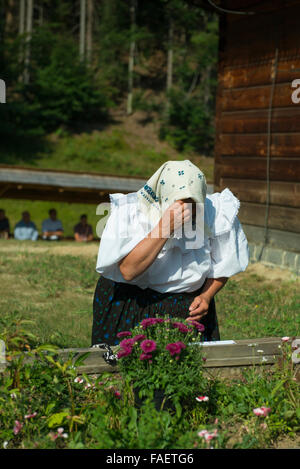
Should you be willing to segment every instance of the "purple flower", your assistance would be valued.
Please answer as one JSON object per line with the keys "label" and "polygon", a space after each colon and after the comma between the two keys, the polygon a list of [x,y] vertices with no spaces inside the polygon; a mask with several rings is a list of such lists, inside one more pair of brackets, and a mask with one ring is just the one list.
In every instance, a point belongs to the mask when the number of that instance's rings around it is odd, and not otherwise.
{"label": "purple flower", "polygon": [[197,332],[203,332],[205,330],[205,326],[202,324],[194,320],[189,320],[191,321],[187,321],[191,324],[199,331]]}
{"label": "purple flower", "polygon": [[120,345],[121,348],[125,348],[132,347],[134,345],[135,341],[132,339],[125,339],[121,341],[119,345]]}
{"label": "purple flower", "polygon": [[172,356],[177,355],[179,355],[182,349],[185,348],[186,348],[186,346],[183,342],[179,341],[175,343],[171,343],[166,346],[166,350],[168,350]]}
{"label": "purple flower", "polygon": [[139,360],[148,360],[152,359],[152,355],[151,354],[143,353],[142,353],[139,358],[141,359]]}
{"label": "purple flower", "polygon": [[177,355],[175,354],[180,354],[181,350],[181,349],[178,345],[177,343],[171,343],[166,346],[166,350],[168,350],[172,356]]}
{"label": "purple flower", "polygon": [[117,335],[118,338],[127,337],[125,336],[130,336],[133,334],[129,331],[122,331],[124,332],[119,332]]}
{"label": "purple flower", "polygon": [[184,333],[188,333],[190,330],[187,326],[179,322],[175,322],[174,324],[173,322],[173,327],[177,328],[180,332]]}
{"label": "purple flower", "polygon": [[134,340],[136,342],[140,341],[141,340],[146,339],[146,336],[143,334],[139,334],[135,336],[131,339]]}
{"label": "purple flower", "polygon": [[155,341],[151,340],[144,340],[140,345],[142,350],[146,353],[150,353],[154,351],[156,349],[156,345]]}
{"label": "purple flower", "polygon": [[153,325],[157,323],[156,318],[147,318],[141,321],[141,323],[142,326],[145,330],[148,327]]}
{"label": "purple flower", "polygon": [[131,354],[132,350],[132,348],[130,347],[125,347],[117,353],[117,358],[119,359],[123,357],[125,357]]}

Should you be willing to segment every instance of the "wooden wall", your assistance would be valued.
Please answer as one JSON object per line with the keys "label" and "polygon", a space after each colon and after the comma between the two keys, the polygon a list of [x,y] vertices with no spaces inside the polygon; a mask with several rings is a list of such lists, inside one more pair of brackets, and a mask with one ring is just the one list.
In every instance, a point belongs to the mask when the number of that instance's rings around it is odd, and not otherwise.
{"label": "wooden wall", "polygon": [[[270,188],[268,227],[271,231],[273,245],[283,245],[286,232],[289,236],[289,249],[300,251],[300,104],[293,103],[292,94],[295,90],[292,86],[292,81],[300,78],[300,0],[272,1],[229,0],[222,2],[222,6],[235,10],[256,11],[255,15],[220,14],[220,25],[218,85],[216,117],[216,130],[214,192],[220,191],[227,187],[242,201],[239,217],[247,235],[247,226],[251,227],[252,238],[254,225],[259,228],[260,238],[265,224],[267,193],[267,171],[268,123],[272,85],[272,73],[275,73],[275,84],[271,111],[269,172]],[[275,53],[278,47],[278,65],[275,71]]]}

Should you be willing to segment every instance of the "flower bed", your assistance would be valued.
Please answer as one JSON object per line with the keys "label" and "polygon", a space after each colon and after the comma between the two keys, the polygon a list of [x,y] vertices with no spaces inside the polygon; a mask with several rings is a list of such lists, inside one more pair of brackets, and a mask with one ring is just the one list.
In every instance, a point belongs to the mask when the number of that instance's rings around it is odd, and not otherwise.
{"label": "flower bed", "polygon": [[[201,368],[201,352],[195,356],[195,347],[166,347],[179,341],[186,345],[191,338],[188,334],[198,338],[198,332],[194,329],[187,332],[180,331],[181,326],[158,322],[124,336],[122,340],[135,339],[133,344],[125,341],[123,350],[130,346],[131,352],[119,360],[127,377],[117,374],[105,373],[96,378],[78,374],[78,368],[84,361],[84,355],[74,362],[74,355],[63,361],[56,353],[55,347],[43,346],[37,348],[34,355],[40,358],[32,363],[24,363],[25,355],[19,352],[26,346],[30,352],[29,338],[16,331],[12,337],[4,337],[7,347],[7,358],[10,365],[0,376],[0,446],[5,449],[14,448],[105,448],[110,449],[129,448],[172,448],[176,449],[203,448],[265,448],[274,446],[278,438],[286,435],[294,442],[300,429],[299,421],[300,415],[299,380],[291,363],[292,350],[285,337],[282,342],[280,363],[272,370],[258,369],[246,371],[241,379],[226,382],[213,378],[204,378],[201,371],[197,386],[193,381],[193,368],[188,366],[189,360],[197,360]],[[181,409],[157,411],[150,395],[158,387],[164,389],[170,401],[179,403]],[[132,382],[138,382],[145,391],[147,383],[152,391],[144,394],[146,398],[140,408],[136,408]],[[178,375],[182,363],[184,379]],[[154,370],[155,379],[151,380],[150,369]],[[138,358],[144,353],[148,355],[147,359]],[[139,333],[146,336],[136,338]]]}

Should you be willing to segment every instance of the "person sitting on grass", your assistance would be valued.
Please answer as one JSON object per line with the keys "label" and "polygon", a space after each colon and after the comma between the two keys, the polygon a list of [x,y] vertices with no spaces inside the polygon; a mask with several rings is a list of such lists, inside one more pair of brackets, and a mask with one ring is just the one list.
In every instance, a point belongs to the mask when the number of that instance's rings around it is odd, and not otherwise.
{"label": "person sitting on grass", "polygon": [[8,239],[9,237],[10,227],[8,218],[5,215],[5,211],[4,209],[0,209],[0,238],[3,239]]}
{"label": "person sitting on grass", "polygon": [[14,238],[18,240],[29,240],[36,241],[38,238],[38,232],[36,226],[30,219],[30,215],[28,211],[24,211],[22,214],[22,220],[19,221],[16,225],[14,231]]}
{"label": "person sitting on grass", "polygon": [[93,237],[92,226],[87,223],[87,215],[83,214],[80,218],[80,222],[74,226],[74,235],[75,241],[80,242],[88,242],[93,240]]}
{"label": "person sitting on grass", "polygon": [[57,219],[57,213],[55,209],[50,209],[49,212],[49,218],[43,221],[42,226],[42,238],[45,240],[59,240],[63,238],[63,228],[62,223],[61,221]]}

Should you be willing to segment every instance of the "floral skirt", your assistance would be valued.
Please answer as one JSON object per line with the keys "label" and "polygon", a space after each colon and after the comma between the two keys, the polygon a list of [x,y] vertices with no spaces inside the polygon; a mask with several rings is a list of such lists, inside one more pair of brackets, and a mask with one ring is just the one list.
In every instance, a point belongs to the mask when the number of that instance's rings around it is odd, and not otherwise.
{"label": "floral skirt", "polygon": [[[93,305],[92,345],[103,343],[110,345],[116,345],[120,342],[117,336],[118,332],[126,331],[136,326],[144,319],[150,317],[188,318],[189,314],[189,307],[195,297],[201,293],[202,287],[196,291],[192,292],[174,293],[160,293],[149,288],[143,289],[135,285],[113,281],[100,275],[95,291]],[[202,334],[202,340],[207,341],[216,341],[220,339],[217,317],[214,298],[210,301],[208,313],[199,322],[205,326],[205,330]]]}

